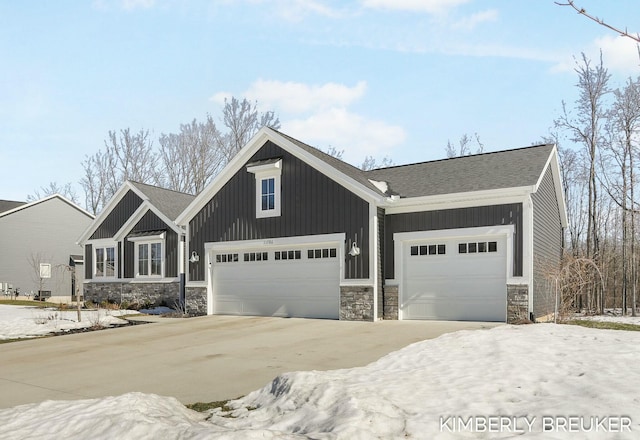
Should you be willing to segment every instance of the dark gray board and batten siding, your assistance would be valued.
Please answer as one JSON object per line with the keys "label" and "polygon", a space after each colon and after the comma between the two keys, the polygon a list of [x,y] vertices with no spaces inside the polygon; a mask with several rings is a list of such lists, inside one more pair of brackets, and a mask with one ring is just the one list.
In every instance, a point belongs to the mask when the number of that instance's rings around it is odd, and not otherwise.
{"label": "dark gray board and batten siding", "polygon": [[[189,222],[189,253],[195,250],[199,255],[204,255],[204,243],[216,242],[269,239],[273,238],[338,233],[346,233],[344,275],[346,279],[369,278],[369,203],[272,142],[268,141],[246,163],[278,158],[282,158],[281,185],[281,216],[256,219],[256,189],[255,176],[242,167]],[[198,263],[190,264],[189,279],[193,281],[204,281],[205,258],[201,258]],[[362,251],[356,258],[346,254],[354,240]]]}
{"label": "dark gray board and batten siding", "polygon": [[[112,238],[130,218],[142,203],[142,199],[132,191],[128,191],[112,211],[107,216],[90,237],[90,240]],[[166,230],[165,249],[165,277],[177,277],[178,247],[179,236],[171,228],[152,212],[148,211],[132,229],[131,232],[136,232],[152,230]],[[124,260],[124,275],[122,270],[118,270],[118,278],[133,278],[135,273],[134,248],[134,243],[125,240],[124,249],[125,256],[123,260],[123,246],[121,242],[117,242],[117,257],[120,266]],[[93,249],[91,244],[85,244],[85,280],[93,279]]]}
{"label": "dark gray board and batten siding", "polygon": [[533,266],[533,312],[536,317],[540,317],[553,313],[555,304],[555,293],[553,283],[547,277],[559,268],[564,245],[563,238],[563,231],[559,211],[559,206],[556,194],[551,168],[548,168],[536,193],[532,194],[533,210],[533,253],[534,257]]}
{"label": "dark gray board and batten siding", "polygon": [[503,225],[515,225],[514,248],[514,264],[513,271],[515,276],[522,276],[523,271],[522,232],[522,203],[510,204],[485,206],[451,209],[387,215],[385,222],[384,264],[385,270],[385,279],[393,279],[395,275],[394,248],[393,233],[465,228]]}

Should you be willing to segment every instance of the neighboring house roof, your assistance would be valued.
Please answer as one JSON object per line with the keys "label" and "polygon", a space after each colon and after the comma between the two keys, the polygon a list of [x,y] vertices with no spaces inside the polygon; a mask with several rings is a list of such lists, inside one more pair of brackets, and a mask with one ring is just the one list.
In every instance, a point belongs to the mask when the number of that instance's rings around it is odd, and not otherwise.
{"label": "neighboring house roof", "polygon": [[13,202],[14,204],[17,203],[19,204],[13,208],[6,211],[0,211],[0,217],[8,216],[14,213],[48,201],[55,198],[59,199],[73,208],[79,211],[88,217],[94,220],[94,216],[90,213],[74,203],[63,196],[59,194],[54,194],[38,200],[28,203],[17,202]]}
{"label": "neighboring house roof", "polygon": [[541,145],[510,150],[397,166],[372,170],[365,173],[370,179],[387,182],[389,195],[399,195],[403,197],[417,197],[519,187],[536,185],[547,164],[554,147],[550,144]]}
{"label": "neighboring house roof", "polygon": [[14,201],[4,200],[0,200],[0,213],[6,212],[7,211],[12,210],[22,205],[26,205],[26,202]]}
{"label": "neighboring house roof", "polygon": [[185,193],[175,191],[151,185],[141,183],[133,181],[129,181],[130,183],[147,196],[149,201],[160,211],[171,220],[175,220],[178,216],[193,200],[195,196]]}

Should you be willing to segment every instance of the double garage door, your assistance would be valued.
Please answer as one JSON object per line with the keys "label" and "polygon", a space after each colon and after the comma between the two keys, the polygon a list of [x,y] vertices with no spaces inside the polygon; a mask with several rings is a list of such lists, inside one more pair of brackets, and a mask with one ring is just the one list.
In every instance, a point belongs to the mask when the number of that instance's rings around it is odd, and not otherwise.
{"label": "double garage door", "polygon": [[214,251],[211,265],[214,309],[215,314],[322,318],[339,319],[339,297],[340,263],[338,245],[321,245],[293,246],[274,248],[251,248],[229,251]]}
{"label": "double garage door", "polygon": [[400,309],[403,319],[463,320],[476,321],[506,321],[506,287],[507,263],[506,240],[504,236],[488,237],[482,236],[470,238],[419,240],[403,242],[402,248],[403,272]]}

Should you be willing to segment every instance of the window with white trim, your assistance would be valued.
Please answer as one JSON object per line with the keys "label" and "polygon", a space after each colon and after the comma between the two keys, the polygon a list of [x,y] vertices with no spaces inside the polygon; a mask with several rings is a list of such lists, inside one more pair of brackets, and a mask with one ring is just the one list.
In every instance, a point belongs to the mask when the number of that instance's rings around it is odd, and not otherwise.
{"label": "window with white trim", "polygon": [[262,161],[247,165],[247,171],[255,175],[256,183],[256,218],[277,217],[281,215],[281,159],[274,160]]}
{"label": "window with white trim", "polygon": [[165,241],[166,233],[159,231],[151,231],[147,232],[140,232],[134,233],[126,239],[134,243],[135,278],[161,278],[165,276]]}
{"label": "window with white trim", "polygon": [[157,242],[138,242],[136,245],[136,254],[135,258],[136,262],[136,277],[164,277],[164,265],[163,242],[159,241]]}
{"label": "window with white trim", "polygon": [[113,278],[117,276],[116,267],[116,257],[115,246],[94,246],[94,276],[97,278]]}

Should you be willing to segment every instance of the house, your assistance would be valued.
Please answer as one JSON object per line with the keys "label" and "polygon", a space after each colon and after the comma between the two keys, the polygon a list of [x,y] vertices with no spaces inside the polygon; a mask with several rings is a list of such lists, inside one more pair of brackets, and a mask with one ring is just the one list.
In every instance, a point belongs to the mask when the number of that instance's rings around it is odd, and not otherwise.
{"label": "house", "polygon": [[77,293],[76,286],[81,285],[83,274],[83,260],[77,256],[82,253],[82,248],[76,244],[76,238],[92,221],[94,216],[61,195],[55,194],[30,203],[1,200],[0,205],[0,291],[2,296],[32,297],[37,296],[54,302],[67,303],[75,299]]}
{"label": "house", "polygon": [[563,244],[563,230],[567,221],[560,180],[557,151],[555,145],[542,145],[492,153],[363,171],[273,129],[263,128],[175,220],[186,231],[187,252],[186,289],[187,305],[192,313],[306,317],[354,320],[403,319],[426,319],[512,321],[524,318],[541,318],[553,312],[554,296],[545,275],[559,265]]}
{"label": "house", "polygon": [[144,305],[165,305],[171,307],[180,301],[182,265],[184,261],[183,254],[184,231],[173,221],[195,199],[192,195],[131,181],[125,181],[103,210],[86,229],[78,241],[84,248],[85,274],[84,289],[85,299],[98,303],[103,301]]}

